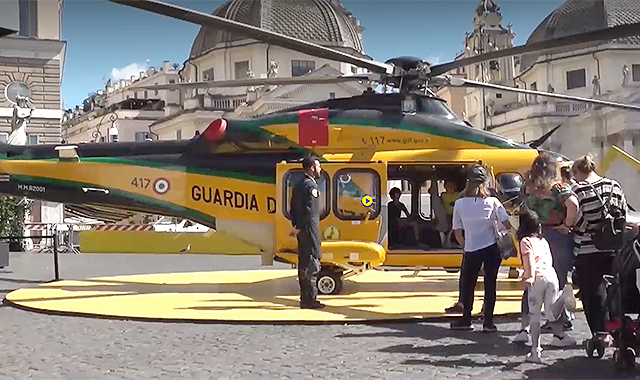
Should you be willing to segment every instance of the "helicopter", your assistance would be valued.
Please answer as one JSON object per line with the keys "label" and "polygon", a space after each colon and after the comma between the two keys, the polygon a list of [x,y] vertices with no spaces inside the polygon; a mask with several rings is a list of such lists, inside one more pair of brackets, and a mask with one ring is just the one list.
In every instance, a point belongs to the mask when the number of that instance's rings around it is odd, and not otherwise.
{"label": "helicopter", "polygon": [[[111,2],[205,26],[242,34],[249,38],[334,61],[347,62],[370,71],[365,74],[320,77],[266,78],[168,84],[139,87],[154,90],[180,90],[200,88],[326,83],[354,81],[376,83],[395,88],[398,92],[379,94],[368,91],[359,96],[323,100],[249,119],[215,119],[200,135],[190,140],[64,144],[50,144],[31,146],[0,145],[0,174],[9,180],[0,181],[0,193],[69,204],[98,206],[188,219],[256,246],[262,251],[262,263],[269,266],[274,260],[296,265],[297,247],[288,213],[292,185],[303,176],[299,160],[312,154],[322,160],[323,173],[319,180],[321,209],[322,269],[317,278],[320,294],[340,294],[343,280],[371,269],[386,267],[405,268],[460,268],[462,249],[451,241],[439,192],[445,179],[459,178],[467,166],[479,163],[489,168],[492,188],[510,210],[516,210],[524,172],[529,168],[549,134],[525,145],[477,128],[459,118],[429,87],[434,85],[484,87],[639,111],[639,106],[510,87],[451,77],[445,73],[457,68],[497,58],[537,51],[550,51],[571,45],[587,45],[631,35],[640,35],[640,23],[628,24],[506,49],[436,65],[408,56],[377,62],[242,23],[153,0],[107,0]],[[411,218],[416,226],[416,240],[429,242],[425,245],[390,247],[386,213],[388,181],[411,182]],[[503,264],[513,269],[521,265],[518,256],[504,260]],[[567,165],[571,160],[557,153],[544,151]],[[429,195],[420,193],[427,183]]]}

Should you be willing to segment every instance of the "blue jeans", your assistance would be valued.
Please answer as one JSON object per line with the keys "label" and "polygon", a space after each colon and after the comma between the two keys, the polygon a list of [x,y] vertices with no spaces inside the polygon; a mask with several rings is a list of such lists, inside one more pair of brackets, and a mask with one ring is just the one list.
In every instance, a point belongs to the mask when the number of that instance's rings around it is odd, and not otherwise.
{"label": "blue jeans", "polygon": [[[551,227],[542,227],[542,234],[549,244],[553,260],[553,266],[558,278],[560,292],[565,287],[568,272],[573,268],[573,257],[574,243],[572,234],[564,234]],[[562,317],[565,322],[569,321],[569,312],[565,310]]]}
{"label": "blue jeans", "polygon": [[556,230],[552,227],[542,227],[542,236],[548,241],[553,259],[553,268],[555,269],[559,282],[560,291],[564,288],[568,272],[570,271],[573,265],[573,255],[574,245],[573,236],[570,234],[564,234]]}

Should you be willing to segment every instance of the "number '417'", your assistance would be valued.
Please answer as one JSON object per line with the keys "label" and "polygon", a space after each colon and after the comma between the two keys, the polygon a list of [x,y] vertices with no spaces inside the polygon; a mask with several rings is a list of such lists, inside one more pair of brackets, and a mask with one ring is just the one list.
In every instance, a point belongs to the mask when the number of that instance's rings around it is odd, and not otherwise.
{"label": "number '417'", "polygon": [[138,177],[134,177],[131,182],[131,185],[135,187],[144,188],[144,189],[148,188],[148,187],[150,183],[150,179],[146,178]]}

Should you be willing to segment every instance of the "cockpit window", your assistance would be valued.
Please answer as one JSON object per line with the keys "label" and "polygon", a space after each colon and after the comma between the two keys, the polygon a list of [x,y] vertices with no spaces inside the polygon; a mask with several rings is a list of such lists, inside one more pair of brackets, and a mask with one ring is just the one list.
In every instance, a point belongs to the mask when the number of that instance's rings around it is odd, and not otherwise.
{"label": "cockpit window", "polygon": [[423,113],[443,116],[449,119],[454,120],[461,121],[458,116],[449,109],[444,101],[430,97],[424,96],[420,97],[419,112]]}

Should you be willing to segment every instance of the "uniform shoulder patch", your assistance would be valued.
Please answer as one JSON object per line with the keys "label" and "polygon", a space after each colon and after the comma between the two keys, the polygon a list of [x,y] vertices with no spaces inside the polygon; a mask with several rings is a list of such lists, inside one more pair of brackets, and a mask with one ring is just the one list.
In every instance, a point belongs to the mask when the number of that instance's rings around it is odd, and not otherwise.
{"label": "uniform shoulder patch", "polygon": [[313,188],[311,192],[312,196],[316,198],[319,196],[319,193],[317,189],[315,188]]}

